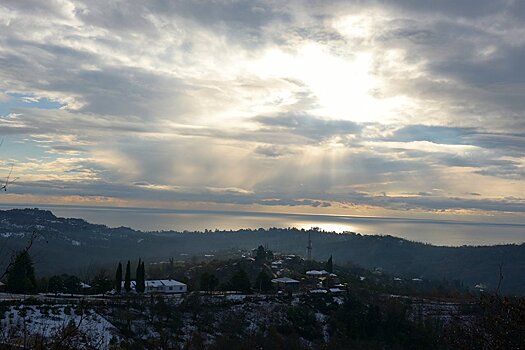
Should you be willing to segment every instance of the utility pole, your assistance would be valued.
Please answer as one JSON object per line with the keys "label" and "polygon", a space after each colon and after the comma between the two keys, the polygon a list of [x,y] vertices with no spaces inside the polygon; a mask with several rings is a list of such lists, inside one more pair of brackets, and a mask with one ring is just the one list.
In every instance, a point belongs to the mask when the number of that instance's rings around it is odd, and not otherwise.
{"label": "utility pole", "polygon": [[307,252],[307,260],[309,261],[311,260],[312,246],[311,236],[311,232],[309,231],[308,241]]}

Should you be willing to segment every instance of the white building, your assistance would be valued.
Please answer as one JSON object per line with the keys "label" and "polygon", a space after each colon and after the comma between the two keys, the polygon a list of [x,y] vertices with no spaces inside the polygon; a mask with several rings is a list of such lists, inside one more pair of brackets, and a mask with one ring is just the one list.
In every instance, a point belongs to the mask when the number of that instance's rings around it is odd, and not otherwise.
{"label": "white building", "polygon": [[[187,285],[181,282],[171,279],[163,279],[161,280],[145,280],[145,293],[153,293],[176,294],[187,293]],[[136,281],[131,281],[131,289],[136,291]],[[124,282],[122,282],[122,290],[124,287]]]}
{"label": "white building", "polygon": [[306,275],[311,278],[321,278],[329,276],[331,274],[325,270],[317,271],[319,270],[311,270],[306,272]]}
{"label": "white building", "polygon": [[272,279],[272,282],[276,284],[279,290],[282,290],[291,291],[299,289],[300,283],[300,281],[287,277],[280,277],[282,278],[278,278]]}
{"label": "white building", "polygon": [[187,285],[181,282],[171,279],[165,279],[161,280],[145,280],[145,293],[153,293],[178,294],[187,292]]}

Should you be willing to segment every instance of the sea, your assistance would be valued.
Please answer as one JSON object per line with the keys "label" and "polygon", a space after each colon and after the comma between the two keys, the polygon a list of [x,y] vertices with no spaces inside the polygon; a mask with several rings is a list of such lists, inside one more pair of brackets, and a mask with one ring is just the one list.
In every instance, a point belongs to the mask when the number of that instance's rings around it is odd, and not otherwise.
{"label": "sea", "polygon": [[378,217],[345,215],[303,214],[206,210],[104,207],[49,205],[34,205],[0,204],[0,209],[31,207],[50,210],[57,216],[62,217],[82,218],[91,223],[103,224],[112,227],[124,226],[143,231],[189,231],[250,229],[278,227],[283,228],[293,227],[308,229],[316,227],[322,230],[339,233],[354,232],[369,235],[390,235],[414,241],[444,246],[515,244],[525,243],[525,222],[479,222],[467,220],[442,220],[396,217]]}

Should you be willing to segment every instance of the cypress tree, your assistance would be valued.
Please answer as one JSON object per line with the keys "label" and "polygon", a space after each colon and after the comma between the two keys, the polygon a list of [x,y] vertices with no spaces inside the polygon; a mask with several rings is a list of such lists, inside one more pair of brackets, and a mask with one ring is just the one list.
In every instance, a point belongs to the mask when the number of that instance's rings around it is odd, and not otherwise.
{"label": "cypress tree", "polygon": [[326,263],[325,266],[325,270],[330,273],[333,273],[333,265],[332,254]]}
{"label": "cypress tree", "polygon": [[121,293],[122,281],[122,264],[119,262],[116,273],[115,278],[115,288],[116,292],[120,294]]}
{"label": "cypress tree", "polygon": [[126,266],[125,278],[124,283],[124,287],[125,291],[129,293],[131,290],[131,274],[130,269],[131,271],[131,265],[129,259]]}
{"label": "cypress tree", "polygon": [[136,268],[135,289],[136,293],[140,293],[144,292],[141,290],[142,283],[141,282],[142,275],[141,268],[141,260],[140,257]]}
{"label": "cypress tree", "polygon": [[142,261],[141,270],[141,292],[144,293],[145,291],[145,266],[144,261]]}

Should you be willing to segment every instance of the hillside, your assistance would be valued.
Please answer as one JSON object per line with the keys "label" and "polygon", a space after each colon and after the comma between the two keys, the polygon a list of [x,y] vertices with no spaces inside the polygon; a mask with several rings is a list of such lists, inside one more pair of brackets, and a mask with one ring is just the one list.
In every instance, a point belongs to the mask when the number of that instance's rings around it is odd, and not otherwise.
{"label": "hillside", "polygon": [[[31,251],[35,261],[37,273],[43,275],[66,272],[76,272],[90,265],[105,265],[113,267],[116,261],[139,257],[148,261],[159,261],[171,258],[178,260],[190,259],[195,256],[202,259],[204,254],[222,255],[239,254],[238,250],[251,249],[261,244],[268,245],[273,251],[304,255],[309,231],[294,229],[269,229],[210,232],[142,232],[123,227],[115,228],[92,224],[80,219],[58,218],[49,211],[34,209],[0,211],[0,247],[5,247],[2,256],[7,256],[6,251],[24,245],[33,230],[39,233]],[[367,236],[354,233],[340,234],[321,232],[313,230],[311,234],[313,243],[313,258],[323,260],[332,255],[337,264],[353,263],[369,269],[381,268],[391,274],[409,278],[417,277],[432,279],[458,280],[471,287],[480,283],[495,289],[499,279],[499,267],[501,263],[504,277],[500,290],[505,293],[525,295],[525,245],[508,245],[473,247],[441,247],[408,241],[390,236]]]}

